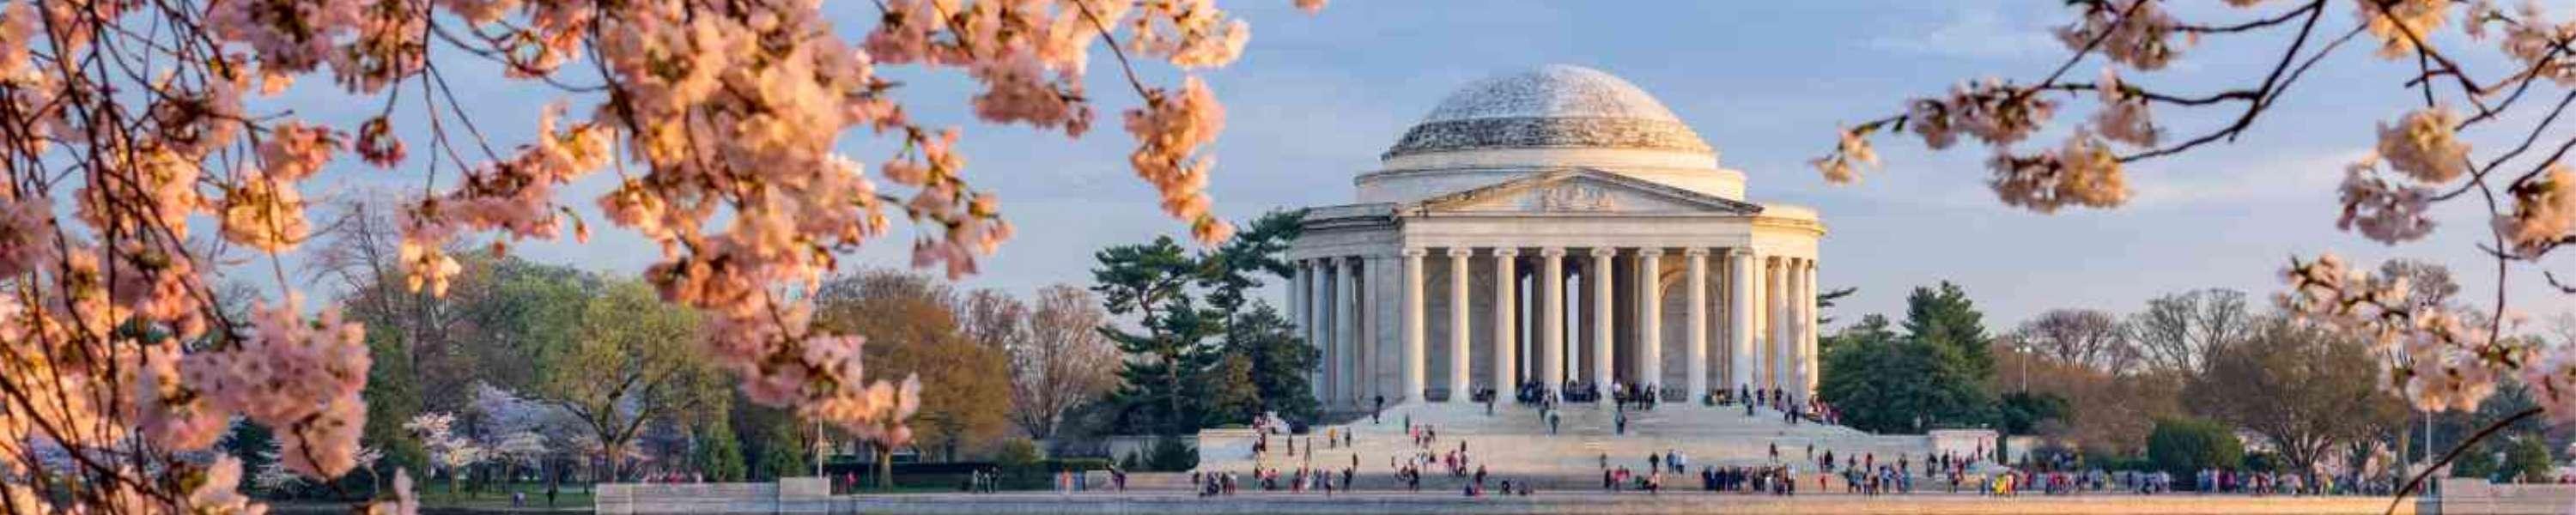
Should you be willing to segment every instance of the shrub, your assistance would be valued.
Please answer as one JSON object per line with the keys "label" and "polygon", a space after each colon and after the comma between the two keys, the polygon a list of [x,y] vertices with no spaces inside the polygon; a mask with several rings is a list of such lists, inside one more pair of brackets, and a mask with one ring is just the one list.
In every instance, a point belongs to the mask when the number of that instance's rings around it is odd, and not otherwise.
{"label": "shrub", "polygon": [[2233,467],[2240,464],[2244,455],[2243,445],[2230,429],[2218,422],[2193,418],[2158,419],[2149,437],[2147,455],[2148,459],[2157,468],[2173,474],[2179,478],[2188,478],[2198,471],[2207,468]]}
{"label": "shrub", "polygon": [[1173,472],[1190,470],[1198,464],[1198,452],[1194,447],[1180,438],[1163,438],[1150,448],[1149,453],[1146,457],[1143,469],[1150,471]]}
{"label": "shrub", "polygon": [[2548,445],[2539,436],[2516,438],[2512,443],[2504,445],[2504,461],[2500,476],[2509,482],[2536,483],[2549,483],[2555,480],[2555,471]]}
{"label": "shrub", "polygon": [[1011,438],[1003,443],[995,456],[996,465],[1007,471],[1017,471],[1033,469],[1042,459],[1034,442],[1025,438]]}

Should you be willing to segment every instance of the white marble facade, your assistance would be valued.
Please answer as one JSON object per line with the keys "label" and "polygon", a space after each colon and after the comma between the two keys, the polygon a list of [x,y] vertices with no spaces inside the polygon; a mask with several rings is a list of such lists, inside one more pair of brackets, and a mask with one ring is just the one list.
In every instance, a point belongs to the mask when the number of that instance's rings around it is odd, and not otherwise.
{"label": "white marble facade", "polygon": [[1479,80],[1456,91],[1382,156],[1381,168],[1356,176],[1357,203],[1311,208],[1288,256],[1296,266],[1288,304],[1308,339],[1324,356],[1313,378],[1317,397],[1335,408],[1364,408],[1382,395],[1389,405],[1410,401],[1466,402],[1471,392],[1492,387],[1508,402],[1516,385],[1538,380],[1554,388],[1568,381],[1654,385],[1668,401],[1693,401],[1714,390],[1779,388],[1796,400],[1805,400],[1816,384],[1815,286],[1818,241],[1826,231],[1812,208],[1747,202],[1744,173],[1719,167],[1717,152],[1650,95],[1618,77],[1583,67],[1551,66]]}

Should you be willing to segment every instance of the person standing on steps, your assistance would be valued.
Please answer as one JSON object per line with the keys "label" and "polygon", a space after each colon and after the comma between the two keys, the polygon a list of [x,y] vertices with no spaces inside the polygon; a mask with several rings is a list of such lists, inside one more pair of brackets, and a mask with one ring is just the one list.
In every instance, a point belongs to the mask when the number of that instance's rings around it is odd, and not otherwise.
{"label": "person standing on steps", "polygon": [[1385,397],[1381,394],[1373,396],[1374,403],[1374,407],[1372,411],[1372,423],[1375,424],[1379,422],[1385,403]]}
{"label": "person standing on steps", "polygon": [[1558,434],[1561,417],[1556,413],[1550,412],[1546,415],[1550,434],[1553,435]]}

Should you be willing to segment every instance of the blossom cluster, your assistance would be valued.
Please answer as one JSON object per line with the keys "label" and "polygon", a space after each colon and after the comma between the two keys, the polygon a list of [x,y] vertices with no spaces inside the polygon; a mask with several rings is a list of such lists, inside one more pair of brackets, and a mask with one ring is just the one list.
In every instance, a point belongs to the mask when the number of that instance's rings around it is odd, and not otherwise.
{"label": "blossom cluster", "polygon": [[2113,207],[2125,202],[2130,192],[2118,162],[2102,141],[2080,131],[2060,148],[2042,151],[2028,156],[1996,155],[1988,164],[1996,173],[1988,183],[2004,203],[2045,213],[2070,205],[2090,207]]}
{"label": "blossom cluster", "polygon": [[[2426,305],[2411,301],[2409,281],[2405,277],[2372,275],[2351,266],[2335,255],[2327,254],[2310,261],[2294,260],[2283,273],[2291,289],[2275,298],[2283,308],[2301,320],[2346,331],[2371,343],[2374,354],[2392,356],[2382,371],[2383,386],[2400,394],[2417,408],[2433,411],[2475,409],[2479,402],[2494,393],[2500,379],[2513,371],[2540,372],[2523,365],[2531,358],[2531,349],[2495,338],[2485,319],[2442,305]],[[2559,402],[2576,409],[2576,395]]]}
{"label": "blossom cluster", "polygon": [[2380,40],[2381,44],[2378,55],[2384,58],[2411,58],[2419,47],[2429,45],[2433,33],[2449,21],[2452,0],[2392,0],[2388,1],[2366,0],[2352,2],[2356,9],[2356,17],[2371,34]]}
{"label": "blossom cluster", "polygon": [[[2055,34],[2074,55],[2043,80],[2020,84],[1994,79],[1965,84],[1944,95],[1908,100],[1902,112],[1839,130],[1832,152],[1811,162],[1830,183],[1851,183],[1878,158],[1869,138],[1881,131],[1914,133],[1931,149],[1947,149],[1966,136],[1994,150],[1989,183],[2005,204],[2047,213],[2066,206],[2113,207],[2127,199],[2123,165],[2240,137],[2313,65],[2341,47],[2340,32],[2374,44],[2376,58],[2407,63],[2403,85],[2422,94],[2422,103],[2375,127],[2370,155],[2345,166],[2336,227],[2390,245],[2423,239],[2438,226],[2430,216],[2433,204],[2460,197],[2488,199],[2494,244],[2480,246],[2501,261],[2537,261],[2565,241],[2576,241],[2576,168],[2560,161],[2565,152],[2524,152],[2548,134],[2567,104],[2521,117],[2523,91],[2534,85],[2576,86],[2576,20],[2551,19],[2533,2],[2507,13],[2485,0],[2354,0],[2348,26],[2322,25],[2329,3],[2299,2],[2267,14],[2215,24],[2185,23],[2156,0],[2087,0],[2067,3],[2075,16]],[[2426,410],[2473,409],[2509,377],[2527,385],[2558,422],[2576,422],[2576,345],[2507,337],[2516,324],[2500,297],[2491,315],[2412,298],[2404,277],[2374,276],[2327,254],[2310,261],[2294,260],[2283,275],[2291,289],[2276,300],[2297,317],[2369,340],[2386,360],[2384,386]],[[2165,70],[2202,36],[2293,32],[2275,66],[2238,86],[2205,94],[2156,91],[2119,74]],[[2069,130],[2061,146],[2018,152],[2013,146],[2048,127],[2058,98],[2083,99],[2086,92],[2099,108]],[[2154,109],[2226,106],[2229,123],[2185,137],[2174,137],[2155,122]],[[2485,160],[2474,160],[2468,129],[2536,119],[2522,145]],[[2503,59],[2474,59],[2435,45],[2435,33],[2454,24],[2473,41],[2489,41]],[[2088,60],[2106,62],[2099,79],[2088,84],[2065,78]],[[2481,80],[2470,66],[2504,62],[2509,72]],[[2235,8],[2261,8],[2263,0],[2228,0]]]}
{"label": "blossom cluster", "polygon": [[2057,29],[2055,33],[2060,42],[2072,50],[2083,51],[2090,45],[2114,61],[2147,71],[2161,69],[2180,53],[2172,39],[2177,22],[2163,11],[2160,0],[2111,0],[2068,3],[2084,10],[2074,23]]}
{"label": "blossom cluster", "polygon": [[[860,31],[837,30],[813,0],[651,0],[599,3],[504,0],[220,0],[186,5],[84,0],[0,0],[0,162],[9,163],[0,198],[0,385],[18,394],[0,401],[0,477],[24,477],[40,440],[92,459],[46,473],[123,478],[71,501],[101,511],[256,513],[262,508],[228,493],[242,480],[239,463],[189,461],[180,454],[208,447],[235,416],[277,432],[282,469],[323,481],[370,461],[357,439],[367,410],[360,396],[370,364],[361,327],[299,297],[282,264],[327,227],[310,221],[313,179],[346,162],[426,175],[420,194],[403,200],[398,262],[411,289],[439,295],[462,269],[450,249],[589,234],[563,190],[582,177],[613,170],[617,187],[593,200],[612,226],[640,234],[662,249],[647,275],[666,300],[700,309],[711,322],[703,345],[713,360],[741,374],[750,397],[882,439],[904,441],[920,396],[918,379],[867,378],[859,358],[863,335],[832,335],[811,327],[808,292],[855,248],[888,235],[895,215],[919,225],[913,261],[963,276],[1013,234],[996,195],[970,186],[958,129],[917,125],[880,72],[893,65],[960,74],[979,86],[970,100],[978,119],[1083,135],[1098,116],[1086,84],[1094,49],[1107,45],[1140,102],[1123,113],[1136,174],[1159,191],[1161,208],[1209,244],[1229,237],[1206,192],[1225,112],[1199,71],[1239,59],[1251,31],[1211,0],[887,0]],[[517,84],[561,90],[567,101],[536,115],[537,136],[507,152],[494,151],[441,72],[487,62]],[[385,101],[381,112],[347,127],[274,111],[262,103],[314,75],[342,93]],[[266,265],[283,296],[242,313],[210,288],[230,270]],[[901,149],[872,163],[838,151],[854,133]],[[1182,72],[1171,86],[1149,86],[1133,67],[1150,61]],[[411,511],[407,476],[371,511]],[[34,499],[39,492],[1,481],[0,497]],[[428,141],[407,141],[395,127],[430,126]],[[1310,13],[1326,1],[1293,0]]]}
{"label": "blossom cluster", "polygon": [[2346,230],[2356,230],[2366,238],[2391,243],[2420,239],[2431,232],[2435,224],[2427,215],[2434,193],[2430,187],[2400,183],[2380,177],[2375,171],[2379,162],[2375,155],[2347,165],[2345,178],[2339,188],[2343,210],[2336,227]]}

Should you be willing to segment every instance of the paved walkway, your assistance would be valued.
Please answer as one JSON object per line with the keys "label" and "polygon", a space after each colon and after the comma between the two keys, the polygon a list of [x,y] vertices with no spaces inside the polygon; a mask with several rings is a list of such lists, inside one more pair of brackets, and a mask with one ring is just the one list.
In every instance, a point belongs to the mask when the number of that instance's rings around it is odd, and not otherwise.
{"label": "paved walkway", "polygon": [[[1327,497],[1311,493],[1247,493],[1206,499],[1179,493],[1105,493],[909,494],[834,498],[826,512],[903,514],[908,515],[1057,513],[1074,514],[1161,514],[1184,513],[1241,514],[1633,514],[2097,514],[2379,514],[2390,505],[2386,497],[2277,497],[2174,495],[2137,496],[2129,495],[1991,497],[1967,494],[1920,494],[1885,496],[1825,495],[1777,496],[1695,492],[1660,493],[1542,492],[1530,496],[1466,498],[1454,493],[1365,492]],[[2413,500],[2400,505],[2396,513],[2417,513]]]}

